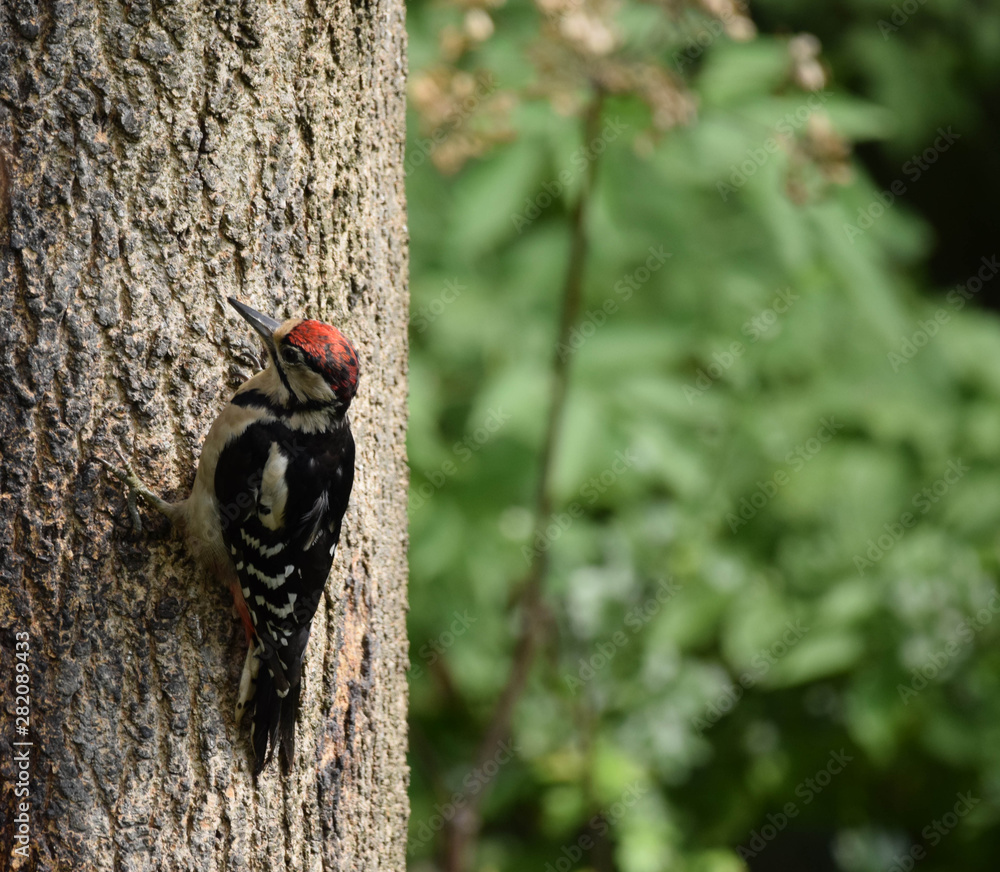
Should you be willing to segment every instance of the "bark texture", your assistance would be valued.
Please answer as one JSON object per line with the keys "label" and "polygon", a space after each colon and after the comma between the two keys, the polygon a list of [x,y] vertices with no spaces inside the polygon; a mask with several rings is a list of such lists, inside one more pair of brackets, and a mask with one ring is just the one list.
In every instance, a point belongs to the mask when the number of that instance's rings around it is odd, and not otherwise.
{"label": "bark texture", "polygon": [[[0,776],[0,868],[126,870],[403,870],[407,809],[405,747],[405,491],[406,233],[403,186],[405,35],[401,0],[5,0],[0,6]],[[227,591],[196,568],[164,522],[143,510],[147,533],[132,533],[122,487],[93,460],[121,446],[145,481],[169,498],[188,493],[205,432],[236,386],[259,367],[260,343],[224,301],[231,294],[276,317],[307,315],[334,323],[359,347],[363,379],[350,416],[359,451],[353,502],[307,653],[295,771],[284,779],[275,764],[254,784],[246,726],[232,720],[245,643]],[[19,844],[16,741],[30,741],[30,857],[11,852]],[[30,639],[30,734],[15,734],[16,634]]]}

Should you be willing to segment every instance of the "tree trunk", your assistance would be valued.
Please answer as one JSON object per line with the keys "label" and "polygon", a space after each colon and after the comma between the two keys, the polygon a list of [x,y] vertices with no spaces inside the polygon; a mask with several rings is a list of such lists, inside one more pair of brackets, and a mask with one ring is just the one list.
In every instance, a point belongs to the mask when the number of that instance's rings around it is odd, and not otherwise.
{"label": "tree trunk", "polygon": [[[0,740],[0,869],[403,870],[406,822],[405,460],[406,248],[403,179],[405,36],[399,0],[129,0],[5,0],[0,9]],[[295,767],[286,778],[274,762],[254,784],[247,724],[235,725],[233,712],[246,645],[227,590],[195,566],[165,522],[142,509],[146,533],[133,533],[122,487],[94,460],[122,448],[145,481],[170,499],[187,495],[206,431],[235,388],[260,366],[260,341],[224,303],[228,294],[279,318],[305,315],[337,324],[359,349],[363,377],[350,415],[358,449],[356,484],[338,552],[307,650]]]}

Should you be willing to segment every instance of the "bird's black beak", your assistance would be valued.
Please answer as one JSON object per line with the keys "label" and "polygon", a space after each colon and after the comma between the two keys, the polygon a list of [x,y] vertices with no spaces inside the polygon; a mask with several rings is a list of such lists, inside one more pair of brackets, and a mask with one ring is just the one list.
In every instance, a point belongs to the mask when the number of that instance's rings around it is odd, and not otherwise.
{"label": "bird's black beak", "polygon": [[279,322],[253,309],[232,297],[228,297],[228,301],[233,307],[264,339],[266,344],[269,349],[273,348],[273,333],[280,326]]}

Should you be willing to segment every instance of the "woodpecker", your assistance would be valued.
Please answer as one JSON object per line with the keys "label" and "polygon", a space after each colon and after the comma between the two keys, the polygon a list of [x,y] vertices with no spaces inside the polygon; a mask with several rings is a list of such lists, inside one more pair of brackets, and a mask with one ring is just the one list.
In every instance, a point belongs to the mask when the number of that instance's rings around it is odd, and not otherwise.
{"label": "woodpecker", "polygon": [[251,743],[255,759],[254,775],[260,774],[279,746],[286,773],[294,760],[294,727],[300,696],[302,664],[312,621],[333,561],[354,479],[355,446],[347,413],[357,389],[360,368],[356,350],[337,328],[320,321],[294,318],[279,323],[231,297],[228,302],[263,338],[268,354],[268,366],[243,384],[215,421],[206,438],[190,497],[175,504],[162,499],[141,481],[123,457],[121,469],[101,460],[129,488],[134,521],[139,519],[133,502],[137,493],[183,531],[190,552],[213,575],[229,584],[249,644],[236,707],[237,722],[251,708]]}

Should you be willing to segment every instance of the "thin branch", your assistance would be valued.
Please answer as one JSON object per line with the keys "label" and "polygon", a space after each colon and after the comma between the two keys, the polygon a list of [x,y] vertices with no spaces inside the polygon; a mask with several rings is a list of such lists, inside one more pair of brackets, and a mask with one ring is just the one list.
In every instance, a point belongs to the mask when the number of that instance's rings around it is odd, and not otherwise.
{"label": "thin branch", "polygon": [[[596,180],[597,160],[595,155],[587,165],[582,187],[570,216],[571,242],[563,293],[558,334],[551,366],[552,376],[549,410],[541,456],[535,500],[534,542],[548,525],[553,507],[552,479],[555,453],[562,427],[569,381],[569,355],[559,352],[569,344],[571,331],[578,319],[581,306],[585,265],[589,248],[586,219]],[[483,772],[503,741],[509,736],[514,711],[526,685],[537,653],[543,641],[548,620],[541,593],[549,567],[549,549],[535,549],[530,566],[514,602],[514,607],[520,612],[521,626],[508,677],[494,709],[477,754],[477,771]],[[446,872],[464,872],[471,867],[471,851],[481,828],[481,806],[492,775],[455,815],[446,834],[444,865]],[[588,106],[583,122],[584,143],[589,147],[599,136],[603,96],[598,91]]]}

